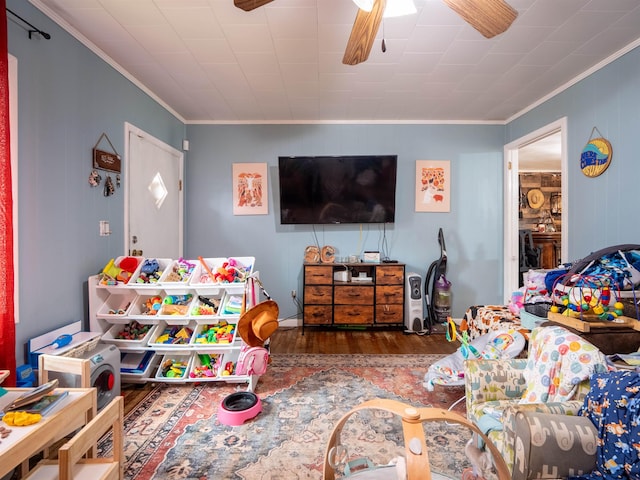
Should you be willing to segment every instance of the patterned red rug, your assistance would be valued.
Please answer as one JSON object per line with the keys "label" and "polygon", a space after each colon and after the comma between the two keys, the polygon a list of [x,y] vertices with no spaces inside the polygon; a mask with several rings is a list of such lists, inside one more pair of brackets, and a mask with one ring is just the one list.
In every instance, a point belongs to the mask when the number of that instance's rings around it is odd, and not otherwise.
{"label": "patterned red rug", "polygon": [[[217,418],[218,405],[227,395],[246,388],[245,384],[212,383],[194,384],[159,384],[126,416],[125,425],[126,478],[138,480],[157,479],[246,479],[321,479],[325,447],[334,424],[352,407],[372,398],[390,398],[421,407],[428,406],[447,408],[464,395],[463,387],[438,387],[430,393],[421,385],[428,366],[444,355],[418,355],[273,355],[268,371],[260,379],[255,390],[262,402],[262,411],[257,417],[237,427],[222,425]],[[400,418],[378,412],[374,415],[360,414],[344,429],[342,439],[352,457],[366,456],[377,464],[383,464],[404,451]],[[426,423],[426,428],[431,465],[434,471],[459,474],[467,465],[463,450],[470,433],[462,427],[441,423]],[[454,409],[464,415],[464,401]]]}

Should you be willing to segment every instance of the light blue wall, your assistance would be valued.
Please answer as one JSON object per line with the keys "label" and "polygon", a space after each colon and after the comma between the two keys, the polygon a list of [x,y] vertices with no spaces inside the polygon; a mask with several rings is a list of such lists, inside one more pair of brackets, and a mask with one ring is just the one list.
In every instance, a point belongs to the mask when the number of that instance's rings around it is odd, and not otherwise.
{"label": "light blue wall", "polygon": [[[297,313],[289,294],[295,288],[301,297],[301,265],[305,246],[316,243],[336,245],[341,255],[382,248],[382,235],[378,226],[330,226],[322,227],[280,226],[277,211],[277,156],[398,153],[399,163],[396,223],[386,229],[386,243],[389,256],[407,264],[407,269],[424,275],[429,264],[440,256],[437,229],[444,229],[449,259],[448,276],[453,283],[455,316],[460,316],[469,304],[501,302],[503,261],[502,222],[502,146],[566,115],[569,123],[569,225],[571,233],[568,257],[579,257],[607,245],[639,241],[638,226],[635,220],[634,195],[640,167],[635,146],[640,124],[640,51],[636,50],[506,126],[469,125],[259,125],[247,126],[185,125],[25,1],[9,0],[7,6],[50,34],[52,39],[28,38],[26,30],[9,20],[9,52],[19,59],[19,205],[21,323],[17,327],[17,360],[23,363],[23,347],[27,339],[86,316],[86,280],[111,258],[123,254],[123,190],[108,198],[87,183],[91,167],[91,149],[104,131],[123,155],[125,121],[179,149],[183,138],[191,140],[186,160],[186,207],[185,256],[254,256],[267,290],[280,305],[283,317]],[[269,167],[269,214],[265,216],[232,216],[231,170],[234,163],[265,162]],[[451,213],[414,213],[415,161],[423,159],[451,160],[452,181]],[[613,143],[614,161],[606,173],[595,179],[584,177],[579,169],[579,155],[594,126]],[[98,237],[98,221],[110,220],[113,233],[110,237]]]}
{"label": "light blue wall", "polygon": [[[7,7],[51,35],[50,41],[36,35],[30,40],[25,30],[8,16],[8,51],[18,59],[19,234],[20,322],[16,327],[17,363],[24,363],[23,347],[28,339],[72,322],[87,319],[86,279],[101,269],[109,258],[122,255],[124,247],[124,193],[122,187],[111,197],[104,197],[102,187],[91,188],[87,180],[91,171],[92,149],[102,133],[106,133],[120,155],[124,155],[124,123],[129,122],[179,149],[185,130],[184,124],[24,0],[8,0]],[[107,237],[99,237],[99,220],[109,220],[113,234]],[[109,150],[108,144],[101,143],[102,150]]]}
{"label": "light blue wall", "polygon": [[[568,222],[569,232],[568,259],[581,258],[596,250],[613,245],[628,243],[640,243],[640,224],[637,220],[636,194],[640,177],[640,164],[638,149],[638,141],[640,134],[640,48],[636,48],[602,69],[590,76],[508,125],[506,134],[508,143],[566,115],[568,126],[568,199],[569,203]],[[611,143],[613,152],[612,162],[603,174],[594,178],[586,177],[580,169],[580,154],[590,138],[594,126]]]}
{"label": "light blue wall", "polygon": [[[316,226],[315,235],[312,226],[280,226],[277,173],[277,156],[310,155],[398,154],[398,181],[395,225],[387,226],[386,237],[389,257],[407,264],[407,272],[414,271],[424,276],[429,265],[441,255],[436,233],[443,227],[448,256],[448,278],[453,282],[454,314],[460,316],[469,305],[478,302],[499,302],[502,289],[502,172],[503,126],[417,125],[286,125],[218,126],[188,125],[187,134],[191,147],[187,158],[186,255],[193,258],[197,256],[254,256],[266,289],[279,304],[282,317],[294,316],[297,310],[290,297],[291,289],[302,293],[302,265],[305,247],[316,243],[335,246],[343,256],[368,250],[382,250],[383,234],[379,225],[360,225]],[[265,162],[269,169],[269,214],[260,216],[233,216],[232,211],[232,163]],[[451,213],[415,213],[415,161],[426,160],[451,160],[452,196]]]}

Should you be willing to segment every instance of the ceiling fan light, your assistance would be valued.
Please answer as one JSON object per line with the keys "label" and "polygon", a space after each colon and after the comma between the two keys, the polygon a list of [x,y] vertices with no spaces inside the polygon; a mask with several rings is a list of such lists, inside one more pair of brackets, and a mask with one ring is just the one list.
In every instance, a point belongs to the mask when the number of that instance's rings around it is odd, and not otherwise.
{"label": "ceiling fan light", "polygon": [[[387,4],[383,16],[385,18],[395,17],[415,14],[417,11],[413,0],[387,0]],[[360,10],[369,12],[373,9],[374,0],[353,0]]]}

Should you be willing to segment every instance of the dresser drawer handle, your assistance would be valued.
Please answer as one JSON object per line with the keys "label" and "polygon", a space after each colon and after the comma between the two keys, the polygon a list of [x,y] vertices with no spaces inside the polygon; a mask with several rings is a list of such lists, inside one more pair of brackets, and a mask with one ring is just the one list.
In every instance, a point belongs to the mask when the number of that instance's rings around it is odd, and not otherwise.
{"label": "dresser drawer handle", "polygon": [[353,297],[358,297],[361,295],[358,293],[352,292],[348,294],[348,296]]}

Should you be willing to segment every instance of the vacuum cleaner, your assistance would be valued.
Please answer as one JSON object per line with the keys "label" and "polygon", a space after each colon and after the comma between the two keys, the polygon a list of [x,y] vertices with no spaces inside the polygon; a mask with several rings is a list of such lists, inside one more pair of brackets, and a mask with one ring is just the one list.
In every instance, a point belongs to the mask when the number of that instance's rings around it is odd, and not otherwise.
{"label": "vacuum cleaner", "polygon": [[441,250],[440,258],[432,263],[429,267],[425,278],[424,287],[426,306],[426,317],[424,320],[424,329],[431,333],[433,326],[438,323],[445,323],[451,314],[451,283],[446,279],[447,257],[445,242],[442,228],[440,228],[438,234],[438,240]]}

